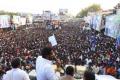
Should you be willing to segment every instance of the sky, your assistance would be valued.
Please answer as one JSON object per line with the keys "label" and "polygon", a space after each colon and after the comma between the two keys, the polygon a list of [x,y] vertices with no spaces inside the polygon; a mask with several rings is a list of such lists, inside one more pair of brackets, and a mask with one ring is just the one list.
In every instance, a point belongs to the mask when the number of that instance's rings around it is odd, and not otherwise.
{"label": "sky", "polygon": [[80,10],[93,4],[100,4],[102,8],[102,9],[106,10],[108,9],[112,9],[119,1],[120,3],[120,0],[0,0],[0,10],[2,10],[14,12],[24,12],[37,13],[41,14],[43,10],[50,10],[55,13],[58,13],[59,11],[59,9],[68,9],[68,12],[73,15],[76,15]]}

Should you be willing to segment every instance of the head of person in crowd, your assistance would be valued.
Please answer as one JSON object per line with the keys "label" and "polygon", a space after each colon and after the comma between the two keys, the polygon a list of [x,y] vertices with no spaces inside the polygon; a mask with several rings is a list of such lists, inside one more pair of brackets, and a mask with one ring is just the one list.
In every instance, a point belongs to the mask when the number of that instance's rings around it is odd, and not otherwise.
{"label": "head of person in crowd", "polygon": [[75,72],[74,68],[72,66],[68,66],[65,71],[66,75],[73,76],[74,76],[74,72]]}
{"label": "head of person in crowd", "polygon": [[59,80],[75,80],[74,75],[74,68],[71,66],[67,66],[65,72],[67,74],[60,78],[62,79]]}
{"label": "head of person in crowd", "polygon": [[83,76],[83,80],[95,80],[95,74],[94,73],[89,71],[85,71],[84,75]]}
{"label": "head of person in crowd", "polygon": [[2,65],[0,65],[0,76],[4,74],[4,68],[3,70]]}
{"label": "head of person in crowd", "polygon": [[13,59],[11,63],[13,69],[14,68],[19,68],[21,64],[21,62],[20,58],[16,58],[14,59]]}
{"label": "head of person in crowd", "polygon": [[42,57],[49,60],[53,60],[55,58],[55,54],[52,48],[48,47],[46,47],[42,49],[41,53]]}

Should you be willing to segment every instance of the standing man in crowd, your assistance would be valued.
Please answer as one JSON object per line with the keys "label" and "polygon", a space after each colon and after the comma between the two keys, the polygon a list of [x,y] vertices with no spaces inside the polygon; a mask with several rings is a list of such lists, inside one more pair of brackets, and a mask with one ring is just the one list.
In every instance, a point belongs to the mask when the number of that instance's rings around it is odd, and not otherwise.
{"label": "standing man in crowd", "polygon": [[95,80],[95,74],[94,73],[89,71],[85,71],[84,75],[83,76],[83,80]]}
{"label": "standing man in crowd", "polygon": [[7,73],[3,76],[3,80],[30,80],[28,74],[24,71],[20,69],[20,62],[21,64],[20,58],[16,58],[14,59],[13,59],[12,63],[11,61],[12,69],[11,70],[6,72]]}
{"label": "standing man in crowd", "polygon": [[41,52],[41,55],[43,56],[38,56],[37,60],[36,61],[36,66],[37,80],[59,80],[59,76],[57,76],[57,73],[56,75],[54,68],[53,70],[52,61],[50,60],[56,59],[57,64],[59,67],[60,63],[60,60],[59,60],[55,58],[55,54],[52,48],[48,47],[44,48],[43,49]]}
{"label": "standing man in crowd", "polygon": [[74,73],[75,71],[73,67],[72,66],[68,66],[65,71],[66,75],[61,78],[61,80],[75,80],[74,77]]}

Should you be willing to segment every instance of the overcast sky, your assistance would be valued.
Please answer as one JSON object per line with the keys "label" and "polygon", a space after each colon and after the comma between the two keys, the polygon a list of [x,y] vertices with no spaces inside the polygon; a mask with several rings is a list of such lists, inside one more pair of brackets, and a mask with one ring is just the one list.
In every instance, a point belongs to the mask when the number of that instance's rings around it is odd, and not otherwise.
{"label": "overcast sky", "polygon": [[55,13],[59,13],[58,12],[60,8],[65,9],[63,8],[68,9],[69,13],[73,14],[74,15],[75,15],[82,9],[95,3],[98,4],[102,5],[101,6],[104,10],[113,8],[119,1],[120,0],[0,0],[0,10],[10,11],[15,12],[25,12],[38,13],[42,13],[43,10],[50,10]]}

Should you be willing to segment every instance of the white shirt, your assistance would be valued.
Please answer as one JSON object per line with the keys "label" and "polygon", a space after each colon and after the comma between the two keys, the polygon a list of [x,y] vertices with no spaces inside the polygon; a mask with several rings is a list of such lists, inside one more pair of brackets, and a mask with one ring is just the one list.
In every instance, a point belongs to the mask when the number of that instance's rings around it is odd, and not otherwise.
{"label": "white shirt", "polygon": [[36,71],[35,70],[31,70],[33,71],[29,72],[29,76],[37,77],[36,76]]}
{"label": "white shirt", "polygon": [[120,58],[118,56],[116,61],[120,61]]}
{"label": "white shirt", "polygon": [[86,59],[86,64],[89,65],[89,63],[93,62],[90,60],[92,59]]}
{"label": "white shirt", "polygon": [[97,74],[99,71],[99,67],[98,67],[94,65],[93,67],[92,67],[95,74]]}
{"label": "white shirt", "polygon": [[59,80],[59,79],[54,70],[52,66],[52,62],[48,60],[43,58],[40,56],[39,56],[36,61],[36,70],[37,80]]}
{"label": "white shirt", "polygon": [[6,72],[7,73],[3,76],[3,80],[30,80],[28,74],[24,71],[18,68],[14,69],[12,69]]}
{"label": "white shirt", "polygon": [[[114,77],[109,75],[99,75],[95,74],[95,80],[119,80]],[[82,80],[84,79],[79,79]]]}
{"label": "white shirt", "polygon": [[97,75],[96,73],[95,78],[96,76],[96,80],[119,80],[114,77],[109,75]]}

